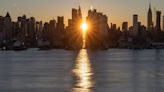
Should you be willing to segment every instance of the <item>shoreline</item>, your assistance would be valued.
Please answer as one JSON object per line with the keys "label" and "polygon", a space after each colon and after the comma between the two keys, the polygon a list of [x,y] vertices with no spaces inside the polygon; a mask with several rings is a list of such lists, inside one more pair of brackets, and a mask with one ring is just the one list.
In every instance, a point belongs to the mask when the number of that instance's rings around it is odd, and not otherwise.
{"label": "shoreline", "polygon": [[121,49],[134,50],[155,50],[162,49],[160,50],[164,49],[164,48],[111,48],[105,49],[107,48],[103,49],[102,48],[96,49],[83,48],[79,49],[73,49],[59,48],[52,48],[46,49],[34,48],[20,49],[16,50],[12,49],[5,49],[5,50],[1,48],[0,47],[0,51],[26,51],[32,49],[32,50],[43,51],[57,50],[73,51],[78,51],[84,49],[86,49],[92,51],[106,51],[112,49]]}

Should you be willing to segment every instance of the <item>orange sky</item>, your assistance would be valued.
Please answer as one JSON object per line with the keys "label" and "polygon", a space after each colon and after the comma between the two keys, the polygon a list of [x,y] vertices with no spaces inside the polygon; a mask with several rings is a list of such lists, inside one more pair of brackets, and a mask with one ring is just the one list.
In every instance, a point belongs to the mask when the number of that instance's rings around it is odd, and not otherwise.
{"label": "orange sky", "polygon": [[[123,21],[128,21],[130,26],[132,23],[132,16],[133,14],[137,14],[139,15],[139,19],[142,23],[146,25],[147,9],[148,11],[149,2],[150,0],[1,0],[0,7],[0,15],[5,15],[7,11],[9,11],[14,21],[15,20],[16,20],[18,15],[19,16],[25,14],[27,15],[27,17],[33,16],[38,20],[47,21],[54,18],[56,19],[58,15],[59,16],[65,16],[65,22],[67,22],[67,18],[71,18],[71,9],[74,8],[78,8],[79,5],[81,5],[83,13],[83,17],[85,17],[87,15],[87,11],[92,5],[92,7],[97,9],[107,15],[109,20],[109,26],[111,22],[114,23],[115,23],[120,26],[121,25]],[[151,0],[153,13],[154,13],[154,7],[156,7],[156,9],[161,10],[164,14],[164,0]]]}

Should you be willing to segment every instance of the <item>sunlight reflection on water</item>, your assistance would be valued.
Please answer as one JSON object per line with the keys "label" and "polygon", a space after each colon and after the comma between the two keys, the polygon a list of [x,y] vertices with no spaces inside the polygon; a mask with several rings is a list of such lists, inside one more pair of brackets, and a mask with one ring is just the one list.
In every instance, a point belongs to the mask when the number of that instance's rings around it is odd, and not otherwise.
{"label": "sunlight reflection on water", "polygon": [[74,76],[75,74],[76,82],[74,86],[73,91],[74,92],[92,92],[91,88],[92,88],[94,83],[93,82],[92,75],[93,77],[93,72],[90,61],[88,57],[87,50],[83,49],[79,52],[79,53],[76,60],[75,66],[73,70]]}

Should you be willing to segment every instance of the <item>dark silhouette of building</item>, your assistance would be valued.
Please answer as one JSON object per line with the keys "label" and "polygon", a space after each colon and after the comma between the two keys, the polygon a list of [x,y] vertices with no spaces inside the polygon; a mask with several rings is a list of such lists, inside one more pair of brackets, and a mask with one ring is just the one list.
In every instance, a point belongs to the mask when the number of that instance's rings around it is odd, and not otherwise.
{"label": "dark silhouette of building", "polygon": [[152,22],[153,16],[152,15],[151,4],[149,4],[148,14],[147,19],[147,28],[148,30],[152,30],[153,26],[153,20]]}
{"label": "dark silhouette of building", "polygon": [[[57,18],[56,31],[54,33],[54,41],[53,46],[59,48],[64,48],[65,46],[64,39],[65,41],[65,30],[64,17],[62,16],[63,17],[59,17]],[[55,24],[54,22],[53,24]]]}
{"label": "dark silhouette of building", "polygon": [[109,32],[108,34],[109,31],[108,20],[107,16],[102,13],[96,11],[98,10],[94,9],[93,11],[91,10],[88,11],[87,22],[88,22],[90,26],[88,32],[87,30],[86,39],[86,47],[88,48],[95,49],[108,48],[108,38],[109,34],[108,36]]}
{"label": "dark silhouette of building", "polygon": [[3,16],[0,16],[0,49],[2,47],[4,35],[3,32],[4,22],[3,24],[4,18]]}
{"label": "dark silhouette of building", "polygon": [[121,34],[120,28],[116,26],[118,25],[111,23],[111,28],[109,28],[109,38],[108,36],[109,40],[109,48],[114,48],[118,47],[118,44]]}
{"label": "dark silhouette of building", "polygon": [[164,30],[164,15],[163,17],[163,32]]}
{"label": "dark silhouette of building", "polygon": [[6,16],[4,18],[4,28],[3,29],[5,36],[4,40],[8,43],[9,42],[12,40],[12,22],[9,12],[7,12]]}
{"label": "dark silhouette of building", "polygon": [[123,22],[122,27],[122,31],[125,32],[123,31],[128,31],[128,22]]}
{"label": "dark silhouette of building", "polygon": [[[25,49],[24,46],[31,47],[38,47],[42,49],[59,48],[65,49],[63,48],[65,48],[73,50],[78,50],[82,48],[84,46],[83,35],[82,29],[80,27],[82,23],[82,15],[81,8],[80,5],[78,9],[73,8],[72,11],[72,19],[68,19],[68,25],[65,29],[64,18],[63,16],[57,17],[57,21],[54,19],[44,23],[44,26],[42,21],[36,21],[34,17],[27,18],[26,15],[20,16],[16,22],[12,21],[11,17],[9,13],[6,14],[6,16],[0,16],[0,48],[8,50],[13,49]],[[138,20],[138,15],[133,15],[133,26],[129,27],[128,26],[128,22],[123,22],[122,25],[122,30],[115,24],[111,23],[111,27],[108,26],[108,17],[102,13],[97,11],[96,9],[88,11],[88,15],[86,19],[87,23],[89,26],[89,28],[86,33],[85,44],[87,49],[96,49],[119,48],[159,48],[164,47],[163,43],[164,41],[164,33],[161,29],[161,11],[157,11],[156,14],[156,25],[155,27],[152,20],[153,15],[152,14],[151,5],[150,3],[149,7],[147,19],[147,28],[140,22]],[[163,18],[162,24],[163,23],[162,29],[164,30],[164,15]]]}
{"label": "dark silhouette of building", "polygon": [[66,29],[67,31],[66,35],[67,39],[67,47],[65,48],[72,49],[81,49],[83,45],[83,37],[82,30],[80,28],[82,21],[82,17],[81,8],[79,5],[79,9],[74,9],[73,7],[72,12],[72,19],[69,19],[68,21],[68,25]]}
{"label": "dark silhouette of building", "polygon": [[42,35],[43,27],[42,21],[37,21],[36,24],[36,33],[37,31],[36,37],[37,41],[40,39],[42,39]]}
{"label": "dark silhouette of building", "polygon": [[37,30],[39,30],[40,31],[38,35],[38,47],[40,47],[42,49],[58,48],[65,48],[65,44],[66,46],[65,41],[66,33],[65,29],[64,18],[63,16],[58,16],[57,19],[57,23],[55,19],[51,20],[48,22],[44,23],[44,25],[42,28],[42,22],[38,22],[36,26],[37,26]]}
{"label": "dark silhouette of building", "polygon": [[16,38],[17,40],[24,41],[26,40],[26,36],[27,38],[29,34],[28,33],[28,22],[26,16],[26,15],[21,16],[23,17],[18,17],[17,26],[15,37],[16,35],[15,39]]}
{"label": "dark silhouette of building", "polygon": [[33,47],[36,46],[36,21],[34,17],[32,17],[28,19],[28,30],[27,35],[28,33],[27,40],[27,44],[29,47]]}
{"label": "dark silhouette of building", "polygon": [[134,14],[136,15],[133,15],[133,28],[131,36],[132,35],[133,36],[137,36],[138,34],[138,27],[139,29],[138,20],[138,15]]}
{"label": "dark silhouette of building", "polygon": [[161,11],[157,11],[156,14],[156,29],[158,32],[161,31]]}
{"label": "dark silhouette of building", "polygon": [[48,33],[48,40],[51,44],[53,47],[57,47],[56,43],[57,39],[58,37],[59,39],[60,34],[58,32],[56,26],[57,28],[57,24],[55,19],[51,20],[49,22],[48,31],[47,29]]}
{"label": "dark silhouette of building", "polygon": [[111,24],[111,30],[115,30],[116,32],[117,28],[117,25],[112,23]]}

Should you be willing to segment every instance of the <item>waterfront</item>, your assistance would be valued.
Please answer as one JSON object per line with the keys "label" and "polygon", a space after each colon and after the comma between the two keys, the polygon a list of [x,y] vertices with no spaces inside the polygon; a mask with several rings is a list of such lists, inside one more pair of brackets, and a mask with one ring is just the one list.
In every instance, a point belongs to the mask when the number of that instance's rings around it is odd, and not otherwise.
{"label": "waterfront", "polygon": [[0,51],[0,92],[163,92],[164,88],[164,50],[139,50],[117,49],[110,49],[106,51],[88,51],[84,49],[80,51],[51,50],[47,51],[40,51],[33,49],[29,49],[31,50],[17,52],[13,51]]}

